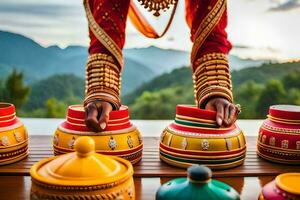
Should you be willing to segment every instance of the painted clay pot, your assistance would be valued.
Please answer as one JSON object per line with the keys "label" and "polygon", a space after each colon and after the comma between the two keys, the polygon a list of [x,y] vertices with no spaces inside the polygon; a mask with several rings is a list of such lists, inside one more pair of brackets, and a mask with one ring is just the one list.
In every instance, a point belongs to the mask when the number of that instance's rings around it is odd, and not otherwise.
{"label": "painted clay pot", "polygon": [[135,192],[133,178],[133,168],[130,162],[122,158],[95,153],[95,140],[87,136],[83,136],[76,140],[74,146],[76,152],[74,152],[42,160],[32,166],[30,173],[32,178],[31,197],[32,200],[52,199],[62,199],[66,200],[81,199],[116,199],[131,200],[135,199]]}
{"label": "painted clay pot", "polygon": [[212,173],[210,169],[206,167],[198,165],[195,165],[188,168],[188,178],[178,178],[170,181],[166,183],[160,187],[156,194],[156,200],[180,200],[185,199],[194,200],[201,200],[201,199],[205,200],[209,199],[210,200],[239,200],[240,198],[238,193],[232,188],[228,185],[224,183],[217,180],[211,180]]}
{"label": "painted clay pot", "polygon": [[289,164],[300,164],[300,106],[284,105],[274,105],[269,108],[269,114],[267,119],[265,120],[260,128],[258,140],[257,145],[257,154],[261,157],[270,161],[275,162]]}
{"label": "painted clay pot", "polygon": [[258,199],[261,200],[300,200],[300,173],[287,173],[279,175],[278,175],[275,180],[269,183],[264,186],[260,195]]}
{"label": "painted clay pot", "polygon": [[0,103],[0,165],[10,164],[11,163],[16,162],[25,158],[28,154],[28,136],[27,131],[25,127],[21,121],[17,118],[14,105],[7,103]]}
{"label": "painted clay pot", "polygon": [[168,126],[162,133],[160,141],[160,157],[164,162],[177,167],[187,168],[193,164],[198,164],[205,165],[213,169],[224,169],[234,167],[242,164],[244,161],[246,153],[246,142],[243,133],[239,127],[235,124],[228,128],[219,128],[215,120],[216,116],[216,112],[199,109],[193,106],[183,105],[178,105],[176,108],[176,114],[175,121]]}
{"label": "painted clay pot", "polygon": [[80,105],[72,105],[74,106],[69,106],[67,114],[66,121],[61,124],[57,129],[54,135],[53,142],[54,151],[55,155],[57,155],[74,151],[74,143],[77,138],[83,136],[89,136],[95,141],[96,147],[96,152],[101,154],[118,156],[128,160],[133,164],[134,164],[141,160],[142,156],[143,144],[142,140],[141,135],[137,128],[130,122],[128,109],[126,106],[122,106],[119,111],[112,111],[109,116],[109,121],[105,131],[97,133],[90,131],[86,126],[84,122],[85,113],[84,108]]}

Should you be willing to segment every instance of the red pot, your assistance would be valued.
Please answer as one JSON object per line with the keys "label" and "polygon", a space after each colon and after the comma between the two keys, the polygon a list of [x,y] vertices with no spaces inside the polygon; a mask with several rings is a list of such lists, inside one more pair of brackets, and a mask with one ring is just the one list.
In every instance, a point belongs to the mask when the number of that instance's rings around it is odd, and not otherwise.
{"label": "red pot", "polygon": [[85,112],[83,106],[79,105],[73,105],[69,107],[67,113],[66,121],[61,124],[56,131],[54,136],[53,143],[54,151],[55,155],[67,153],[74,151],[74,143],[76,139],[82,136],[89,136],[95,141],[96,147],[96,152],[102,154],[118,156],[124,158],[128,160],[133,164],[137,163],[142,157],[143,144],[140,133],[136,127],[130,122],[129,114],[127,106],[121,106],[120,110],[110,112],[109,119],[108,123],[104,131],[96,133],[87,128],[85,124]]}
{"label": "red pot", "polygon": [[299,200],[300,198],[300,189],[299,185],[300,179],[300,173],[286,173],[278,176],[277,176],[275,180],[269,183],[264,186],[260,195],[259,200]]}
{"label": "red pot", "polygon": [[[61,125],[65,128],[76,131],[83,131],[90,132],[90,131],[86,126],[84,121],[85,117],[85,112],[82,106],[78,105],[71,105],[73,106],[69,106],[65,123]],[[125,129],[130,127],[133,125],[130,123],[129,116],[128,107],[126,106],[121,106],[120,110],[110,112],[109,116],[109,120],[106,128],[105,131],[111,131]]]}
{"label": "red pot", "polygon": [[13,104],[5,103],[0,103],[0,127],[5,127],[14,125],[17,121],[15,110],[15,106]]}
{"label": "red pot", "polygon": [[284,105],[276,105],[270,107],[269,112],[268,118],[264,121],[261,127],[259,132],[258,145],[258,155],[268,160],[281,163],[294,164],[300,164],[300,106]]}

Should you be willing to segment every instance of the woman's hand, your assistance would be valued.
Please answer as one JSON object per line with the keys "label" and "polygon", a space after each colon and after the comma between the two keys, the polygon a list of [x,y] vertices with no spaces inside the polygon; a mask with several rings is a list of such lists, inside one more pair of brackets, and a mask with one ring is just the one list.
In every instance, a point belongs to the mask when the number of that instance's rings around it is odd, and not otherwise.
{"label": "woman's hand", "polygon": [[205,109],[215,111],[217,112],[216,119],[216,121],[219,126],[223,126],[228,127],[232,125],[237,119],[238,115],[240,111],[240,107],[230,102],[226,99],[218,97],[210,99],[205,107]]}
{"label": "woman's hand", "polygon": [[88,128],[95,132],[99,132],[105,130],[106,127],[109,119],[109,114],[112,110],[113,109],[111,104],[107,102],[103,101],[98,101],[98,100],[88,104],[85,108],[85,123]]}

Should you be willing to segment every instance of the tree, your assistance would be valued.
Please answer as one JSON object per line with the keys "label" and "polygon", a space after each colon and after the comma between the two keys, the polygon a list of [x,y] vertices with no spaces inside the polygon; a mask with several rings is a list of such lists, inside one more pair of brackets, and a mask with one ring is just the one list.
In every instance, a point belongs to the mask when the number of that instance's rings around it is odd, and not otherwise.
{"label": "tree", "polygon": [[176,86],[152,92],[145,91],[130,107],[131,113],[133,118],[142,119],[170,119],[174,118],[175,114],[175,108],[177,104],[195,104],[194,102],[193,91],[191,87],[184,87]]}
{"label": "tree", "polygon": [[260,96],[263,89],[263,85],[255,83],[254,81],[249,81],[244,83],[237,88],[233,90],[235,102],[240,104],[242,107],[242,112],[239,117],[242,118],[253,119],[257,117],[256,106],[259,96]]}
{"label": "tree", "polygon": [[293,88],[295,88],[299,90],[300,88],[300,72],[298,71],[293,71],[295,72],[290,72],[290,73],[283,77],[282,81],[284,85],[287,90]]}
{"label": "tree", "polygon": [[12,103],[18,108],[22,107],[28,100],[28,99],[30,92],[30,87],[25,85],[23,79],[24,79],[23,74],[22,72],[17,72],[16,70],[12,70],[14,71],[10,74],[5,82],[4,87],[2,90],[3,91],[1,97],[2,95],[2,101],[4,101]]}
{"label": "tree", "polygon": [[47,100],[46,105],[47,110],[46,113],[46,117],[51,118],[61,118],[65,117],[66,105],[62,102],[61,102],[54,98],[51,98]]}
{"label": "tree", "polygon": [[259,118],[265,118],[266,114],[267,115],[270,104],[271,105],[284,103],[284,100],[286,96],[286,91],[285,93],[284,87],[281,81],[277,80],[271,80],[269,81],[268,81],[265,87],[261,93],[257,102],[256,109],[257,113]]}

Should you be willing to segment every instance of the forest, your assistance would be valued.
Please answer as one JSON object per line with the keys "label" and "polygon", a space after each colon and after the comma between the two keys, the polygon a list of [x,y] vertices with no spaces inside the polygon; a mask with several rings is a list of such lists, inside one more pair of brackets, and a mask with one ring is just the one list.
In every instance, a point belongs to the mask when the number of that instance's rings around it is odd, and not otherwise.
{"label": "forest", "polygon": [[[248,119],[254,119],[265,118],[269,106],[275,104],[293,104],[300,105],[300,62],[290,62],[286,63],[266,63],[259,67],[248,68],[237,71],[232,71],[232,76],[234,97],[234,101],[242,105],[242,112],[239,118]],[[82,103],[84,96],[84,80],[74,75],[68,74],[57,74],[30,84],[25,84],[23,73],[16,70],[0,81],[0,101],[15,103],[20,117],[64,118],[67,105]],[[194,104],[192,77],[191,71],[189,67],[183,67],[159,76],[143,84],[142,86],[130,93],[122,96],[122,103],[130,107],[131,117],[137,119],[170,119],[174,117],[175,109],[176,104]]]}

